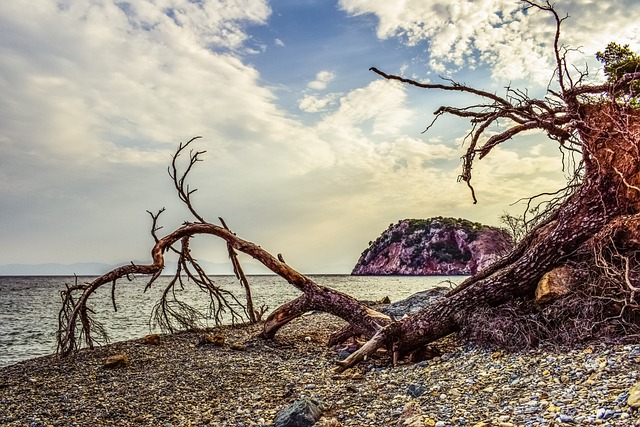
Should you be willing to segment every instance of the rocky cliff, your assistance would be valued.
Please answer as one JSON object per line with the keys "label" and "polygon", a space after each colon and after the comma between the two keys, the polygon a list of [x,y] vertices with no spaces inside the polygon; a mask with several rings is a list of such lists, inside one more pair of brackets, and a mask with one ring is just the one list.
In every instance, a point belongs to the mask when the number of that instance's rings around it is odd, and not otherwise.
{"label": "rocky cliff", "polygon": [[352,272],[353,275],[471,275],[489,265],[508,251],[514,244],[507,232],[501,229],[462,219],[435,217],[428,219],[406,219],[390,225],[362,254]]}

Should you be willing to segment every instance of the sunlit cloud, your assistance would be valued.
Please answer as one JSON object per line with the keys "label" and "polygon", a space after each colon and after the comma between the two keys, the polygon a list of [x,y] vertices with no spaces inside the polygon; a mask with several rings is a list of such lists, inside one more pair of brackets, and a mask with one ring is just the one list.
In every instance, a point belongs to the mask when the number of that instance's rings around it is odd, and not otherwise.
{"label": "sunlit cloud", "polygon": [[331,81],[335,79],[335,74],[329,71],[324,70],[317,73],[315,80],[308,83],[308,87],[315,90],[324,90]]}
{"label": "sunlit cloud", "polygon": [[298,103],[298,107],[303,111],[310,113],[314,113],[318,112],[325,111],[331,107],[335,106],[337,99],[342,95],[338,93],[332,93],[322,96],[310,95],[308,94],[303,96]]}
{"label": "sunlit cloud", "polygon": [[[65,262],[88,261],[120,262],[146,256],[150,242],[148,209],[168,208],[162,219],[165,231],[181,224],[189,214],[177,201],[165,169],[178,142],[202,135],[194,149],[206,151],[192,176],[197,206],[209,220],[223,215],[238,233],[284,255],[295,267],[309,271],[349,271],[365,244],[390,223],[402,218],[448,215],[495,223],[504,206],[530,193],[563,184],[557,148],[542,135],[501,147],[477,164],[473,178],[481,201],[475,207],[465,186],[457,182],[468,122],[440,120],[439,125],[422,135],[434,109],[452,100],[441,93],[424,95],[421,91],[368,74],[369,57],[350,61],[356,53],[371,52],[372,59],[395,64],[402,74],[423,82],[461,70],[479,69],[477,79],[488,88],[512,78],[546,86],[553,64],[548,49],[553,30],[547,15],[524,12],[517,2],[495,0],[450,2],[343,0],[339,18],[334,5],[314,4],[331,9],[332,19],[344,20],[325,33],[313,33],[328,49],[295,49],[295,40],[311,36],[305,23],[292,20],[277,28],[273,10],[287,5],[249,0],[208,1],[172,0],[123,2],[74,0],[33,2],[20,0],[0,2],[0,235],[13,243],[0,252],[3,262]],[[571,46],[581,40],[585,56],[603,47],[610,33],[633,45],[640,39],[633,17],[640,6],[624,1],[627,13],[603,3],[571,2],[566,7],[577,12],[565,31]],[[226,258],[224,246],[219,254],[202,246],[201,259]],[[376,20],[352,19],[361,14],[375,14]],[[426,51],[428,59],[409,57]],[[368,26],[354,37],[354,27]]]}
{"label": "sunlit cloud", "polygon": [[[553,45],[553,36],[555,25],[550,14],[511,0],[458,0],[452,1],[438,0],[427,2],[416,0],[381,2],[373,0],[340,0],[340,6],[352,15],[373,14],[378,18],[377,35],[381,38],[397,37],[409,45],[424,45],[429,52],[431,69],[437,73],[454,73],[464,68],[473,68],[481,64],[488,65],[495,80],[526,80],[545,86],[552,76],[555,63],[550,51]],[[573,15],[563,24],[562,41],[566,47],[581,50],[570,52],[569,58],[576,61],[576,65],[583,67],[586,61],[594,64],[593,56],[597,50],[604,48],[613,34],[619,34],[636,46],[640,43],[640,33],[638,29],[636,16],[640,11],[640,4],[632,0],[622,0],[608,3],[583,0],[575,0],[555,5],[562,18],[570,10]]]}

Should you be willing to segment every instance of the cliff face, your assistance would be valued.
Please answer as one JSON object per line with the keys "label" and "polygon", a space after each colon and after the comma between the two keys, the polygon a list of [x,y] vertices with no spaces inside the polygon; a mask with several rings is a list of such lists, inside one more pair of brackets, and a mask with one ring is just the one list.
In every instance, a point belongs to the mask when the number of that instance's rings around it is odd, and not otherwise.
{"label": "cliff face", "polygon": [[352,272],[353,275],[471,275],[487,266],[506,253],[513,245],[511,237],[503,230],[462,219],[435,217],[428,219],[406,219],[390,225],[362,254]]}

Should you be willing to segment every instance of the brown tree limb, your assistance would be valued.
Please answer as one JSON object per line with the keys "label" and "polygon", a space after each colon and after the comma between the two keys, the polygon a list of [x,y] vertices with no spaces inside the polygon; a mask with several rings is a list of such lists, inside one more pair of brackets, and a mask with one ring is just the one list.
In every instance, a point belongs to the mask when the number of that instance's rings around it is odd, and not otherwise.
{"label": "brown tree limb", "polygon": [[[231,260],[235,276],[239,280],[245,291],[246,308],[247,314],[251,323],[255,323],[259,320],[257,317],[257,313],[254,308],[250,285],[238,259],[237,254],[233,247],[227,244],[227,248],[230,260]],[[218,218],[225,229],[229,230],[229,229],[224,220],[220,217]]]}
{"label": "brown tree limb", "polygon": [[[97,278],[86,287],[59,333],[59,353],[66,356],[77,347],[75,332],[77,319],[83,321],[83,333],[90,334],[90,328],[84,326],[84,317],[82,313],[86,308],[87,300],[92,293],[103,285],[126,276],[136,274],[155,275],[164,268],[164,252],[175,243],[182,239],[200,235],[212,235],[221,238],[234,249],[249,255],[256,259],[272,271],[285,279],[295,287],[307,295],[309,302],[303,307],[307,310],[323,310],[331,313],[357,325],[358,329],[364,334],[372,334],[383,326],[390,318],[371,309],[348,295],[321,286],[284,263],[257,245],[242,239],[223,227],[207,223],[188,223],[171,233],[159,239],[152,249],[153,264],[143,265],[128,265],[117,268],[106,274]],[[267,320],[268,325],[276,318],[282,324],[284,309],[278,309]],[[274,328],[265,331],[265,336],[274,335]],[[86,345],[93,348],[93,342],[90,338]],[[288,321],[295,317],[288,316]]]}

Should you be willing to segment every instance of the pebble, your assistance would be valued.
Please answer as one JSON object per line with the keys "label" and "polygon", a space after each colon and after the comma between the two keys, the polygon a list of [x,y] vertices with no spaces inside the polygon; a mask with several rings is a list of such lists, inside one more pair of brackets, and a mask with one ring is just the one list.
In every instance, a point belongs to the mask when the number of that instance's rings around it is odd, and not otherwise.
{"label": "pebble", "polygon": [[[640,427],[640,412],[633,398],[640,389],[640,344],[598,345],[556,351],[539,349],[518,353],[479,350],[462,346],[451,340],[436,345],[443,356],[417,364],[403,364],[391,368],[387,355],[373,358],[341,374],[331,372],[338,358],[337,349],[328,349],[325,344],[330,333],[342,327],[345,322],[325,314],[314,314],[296,319],[281,330],[273,342],[254,338],[260,327],[216,328],[206,333],[223,335],[228,339],[221,346],[209,345],[196,346],[202,334],[193,332],[162,336],[162,345],[147,345],[141,340],[118,343],[79,353],[74,359],[37,358],[0,369],[0,425],[127,425],[236,427],[241,426],[271,426],[279,412],[303,398],[324,402],[327,409],[316,425],[333,427],[370,426],[399,426],[400,417],[417,425],[435,427],[465,426],[540,427],[588,425]],[[103,369],[105,358],[114,354],[127,354],[129,363],[118,369]],[[233,350],[231,343],[240,343],[247,348],[243,351]]]}

